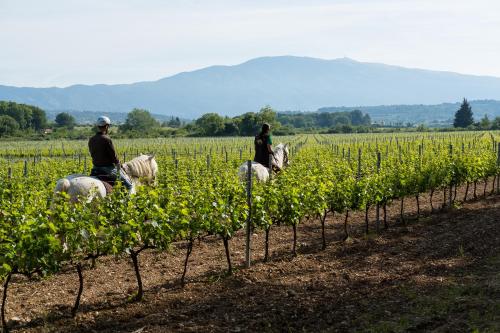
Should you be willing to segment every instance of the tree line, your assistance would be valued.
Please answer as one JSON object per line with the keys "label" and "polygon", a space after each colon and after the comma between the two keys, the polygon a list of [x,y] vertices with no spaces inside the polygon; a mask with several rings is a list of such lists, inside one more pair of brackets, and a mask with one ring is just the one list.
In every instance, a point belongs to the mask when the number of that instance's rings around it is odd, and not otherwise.
{"label": "tree line", "polygon": [[0,136],[11,136],[15,135],[20,131],[26,131],[28,132],[39,131],[45,127],[47,123],[45,112],[38,107],[24,104],[19,104],[14,102],[0,101]]}
{"label": "tree line", "polygon": [[[161,122],[154,118],[149,111],[142,109],[134,109],[128,114],[124,123],[117,126],[112,126],[113,135],[117,137],[151,137],[174,136],[254,136],[259,130],[263,123],[269,123],[274,134],[281,135],[287,135],[299,133],[350,133],[375,132],[382,131],[377,124],[372,124],[370,116],[358,110],[335,112],[277,112],[269,106],[265,106],[257,112],[249,112],[234,117],[222,116],[216,113],[207,113],[192,122],[183,122],[177,117],[173,117],[169,120]],[[31,137],[84,139],[89,137],[96,130],[92,126],[84,125],[77,127],[77,122],[73,116],[65,111],[56,115],[54,123],[49,123],[43,110],[35,106],[12,102],[0,101],[0,137]],[[478,122],[474,122],[472,108],[465,98],[462,105],[455,115],[454,128],[458,129],[463,128],[471,130],[500,130],[500,117],[490,120],[486,115]],[[44,128],[50,128],[49,135],[42,135]],[[417,131],[427,131],[424,125],[417,127]],[[113,119],[114,114],[107,114]]]}
{"label": "tree line", "polygon": [[194,121],[183,125],[177,120],[173,119],[161,124],[157,121],[145,110],[136,109],[129,113],[127,120],[120,128],[122,132],[137,136],[146,131],[150,133],[166,131],[168,127],[175,130],[177,134],[192,136],[252,136],[258,133],[263,123],[267,123],[271,125],[273,133],[282,135],[293,134],[306,131],[310,132],[323,130],[323,131],[348,133],[356,131],[361,127],[371,127],[370,116],[357,110],[350,112],[328,113],[313,112],[307,113],[278,113],[269,106],[265,106],[257,112],[249,112],[234,117],[222,116],[216,113],[206,113]]}

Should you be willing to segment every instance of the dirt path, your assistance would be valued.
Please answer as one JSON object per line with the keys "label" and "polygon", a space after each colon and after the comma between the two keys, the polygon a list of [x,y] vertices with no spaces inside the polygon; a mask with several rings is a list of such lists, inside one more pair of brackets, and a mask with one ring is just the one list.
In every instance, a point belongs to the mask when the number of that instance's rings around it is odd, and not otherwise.
{"label": "dirt path", "polygon": [[[320,331],[337,332],[359,331],[364,332],[470,332],[477,328],[480,332],[500,332],[500,196],[495,196],[466,203],[450,211],[430,215],[429,196],[421,196],[422,217],[417,221],[415,199],[407,199],[405,209],[407,220],[406,227],[399,220],[399,201],[388,207],[390,229],[364,236],[364,214],[356,213],[351,219],[350,227],[351,239],[343,243],[343,216],[328,217],[327,224],[327,250],[321,250],[321,227],[317,220],[302,223],[298,229],[299,257],[291,256],[292,232],[290,227],[274,227],[271,232],[271,262],[263,263],[264,232],[259,232],[253,236],[253,266],[249,269],[241,269],[244,257],[244,235],[240,232],[231,241],[232,256],[236,269],[232,276],[225,276],[226,263],[222,241],[214,236],[195,243],[187,277],[188,284],[182,289],[178,283],[183,265],[186,244],[174,244],[171,253],[148,251],[139,257],[146,292],[144,302],[127,304],[127,299],[135,290],[135,277],[129,259],[108,257],[99,260],[97,268],[84,270],[85,286],[80,312],[74,320],[68,316],[78,285],[77,272],[67,271],[41,281],[27,281],[20,277],[13,278],[7,309],[7,316],[14,331],[73,332],[197,332],[202,331],[225,332],[316,332]],[[370,229],[374,229],[374,209],[370,213]],[[443,193],[435,197],[434,206],[438,207]],[[457,197],[462,199],[464,192],[461,188]]]}

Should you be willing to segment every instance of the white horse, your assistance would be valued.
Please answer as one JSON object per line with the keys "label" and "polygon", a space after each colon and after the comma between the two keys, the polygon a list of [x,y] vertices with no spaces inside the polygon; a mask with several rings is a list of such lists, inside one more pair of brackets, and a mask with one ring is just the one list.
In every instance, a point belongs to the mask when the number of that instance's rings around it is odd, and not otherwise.
{"label": "white horse", "polygon": [[[78,174],[73,174],[58,180],[54,192],[66,192],[70,197],[71,201],[76,201],[80,197],[85,198],[88,203],[96,197],[102,198],[106,196],[106,189],[102,181],[95,177]],[[122,165],[122,169],[125,175],[130,181],[132,185],[131,193],[135,193],[135,187],[139,185],[144,181],[149,184],[154,183],[156,179],[156,175],[158,171],[158,165],[153,155],[141,155]]]}
{"label": "white horse", "polygon": [[[288,155],[289,157],[289,148],[287,144],[279,143],[273,150],[274,154],[274,158],[272,160],[272,166],[277,167],[280,171],[284,166],[288,166],[289,162]],[[253,175],[257,181],[268,181],[270,174],[270,170],[263,165],[257,162],[252,161],[251,167]],[[242,181],[246,179],[247,175],[248,169],[247,163],[246,162],[240,166],[238,172],[239,176]]]}

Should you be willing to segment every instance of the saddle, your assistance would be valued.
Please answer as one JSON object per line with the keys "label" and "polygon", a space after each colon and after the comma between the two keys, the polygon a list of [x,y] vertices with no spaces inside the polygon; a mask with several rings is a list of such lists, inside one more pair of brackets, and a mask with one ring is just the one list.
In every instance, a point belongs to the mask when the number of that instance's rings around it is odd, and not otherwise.
{"label": "saddle", "polygon": [[94,177],[100,180],[103,184],[106,190],[106,193],[107,195],[111,193],[116,182],[116,177],[114,177],[110,175],[100,174],[102,175],[91,175]]}

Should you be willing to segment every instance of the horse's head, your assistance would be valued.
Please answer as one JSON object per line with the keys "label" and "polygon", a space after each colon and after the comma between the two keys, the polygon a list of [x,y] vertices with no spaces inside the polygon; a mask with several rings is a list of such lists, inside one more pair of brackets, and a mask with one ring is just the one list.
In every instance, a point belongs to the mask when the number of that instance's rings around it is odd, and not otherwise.
{"label": "horse's head", "polygon": [[288,166],[289,162],[289,149],[287,144],[285,144],[285,145],[281,143],[276,146],[275,145],[274,154],[274,160],[273,165],[274,165],[279,169]]}
{"label": "horse's head", "polygon": [[158,165],[155,159],[155,155],[145,155],[145,154],[137,157],[128,162],[124,163],[122,167],[126,174],[135,182],[144,181],[148,184],[154,184],[156,181],[156,177],[158,170]]}
{"label": "horse's head", "polygon": [[158,169],[158,165],[155,158],[154,154],[151,154],[149,157],[150,164],[153,171],[152,176],[152,184],[156,184],[156,180]]}
{"label": "horse's head", "polygon": [[289,146],[290,145],[286,144],[284,146],[283,152],[284,150],[284,154],[283,165],[285,166],[289,166]]}

